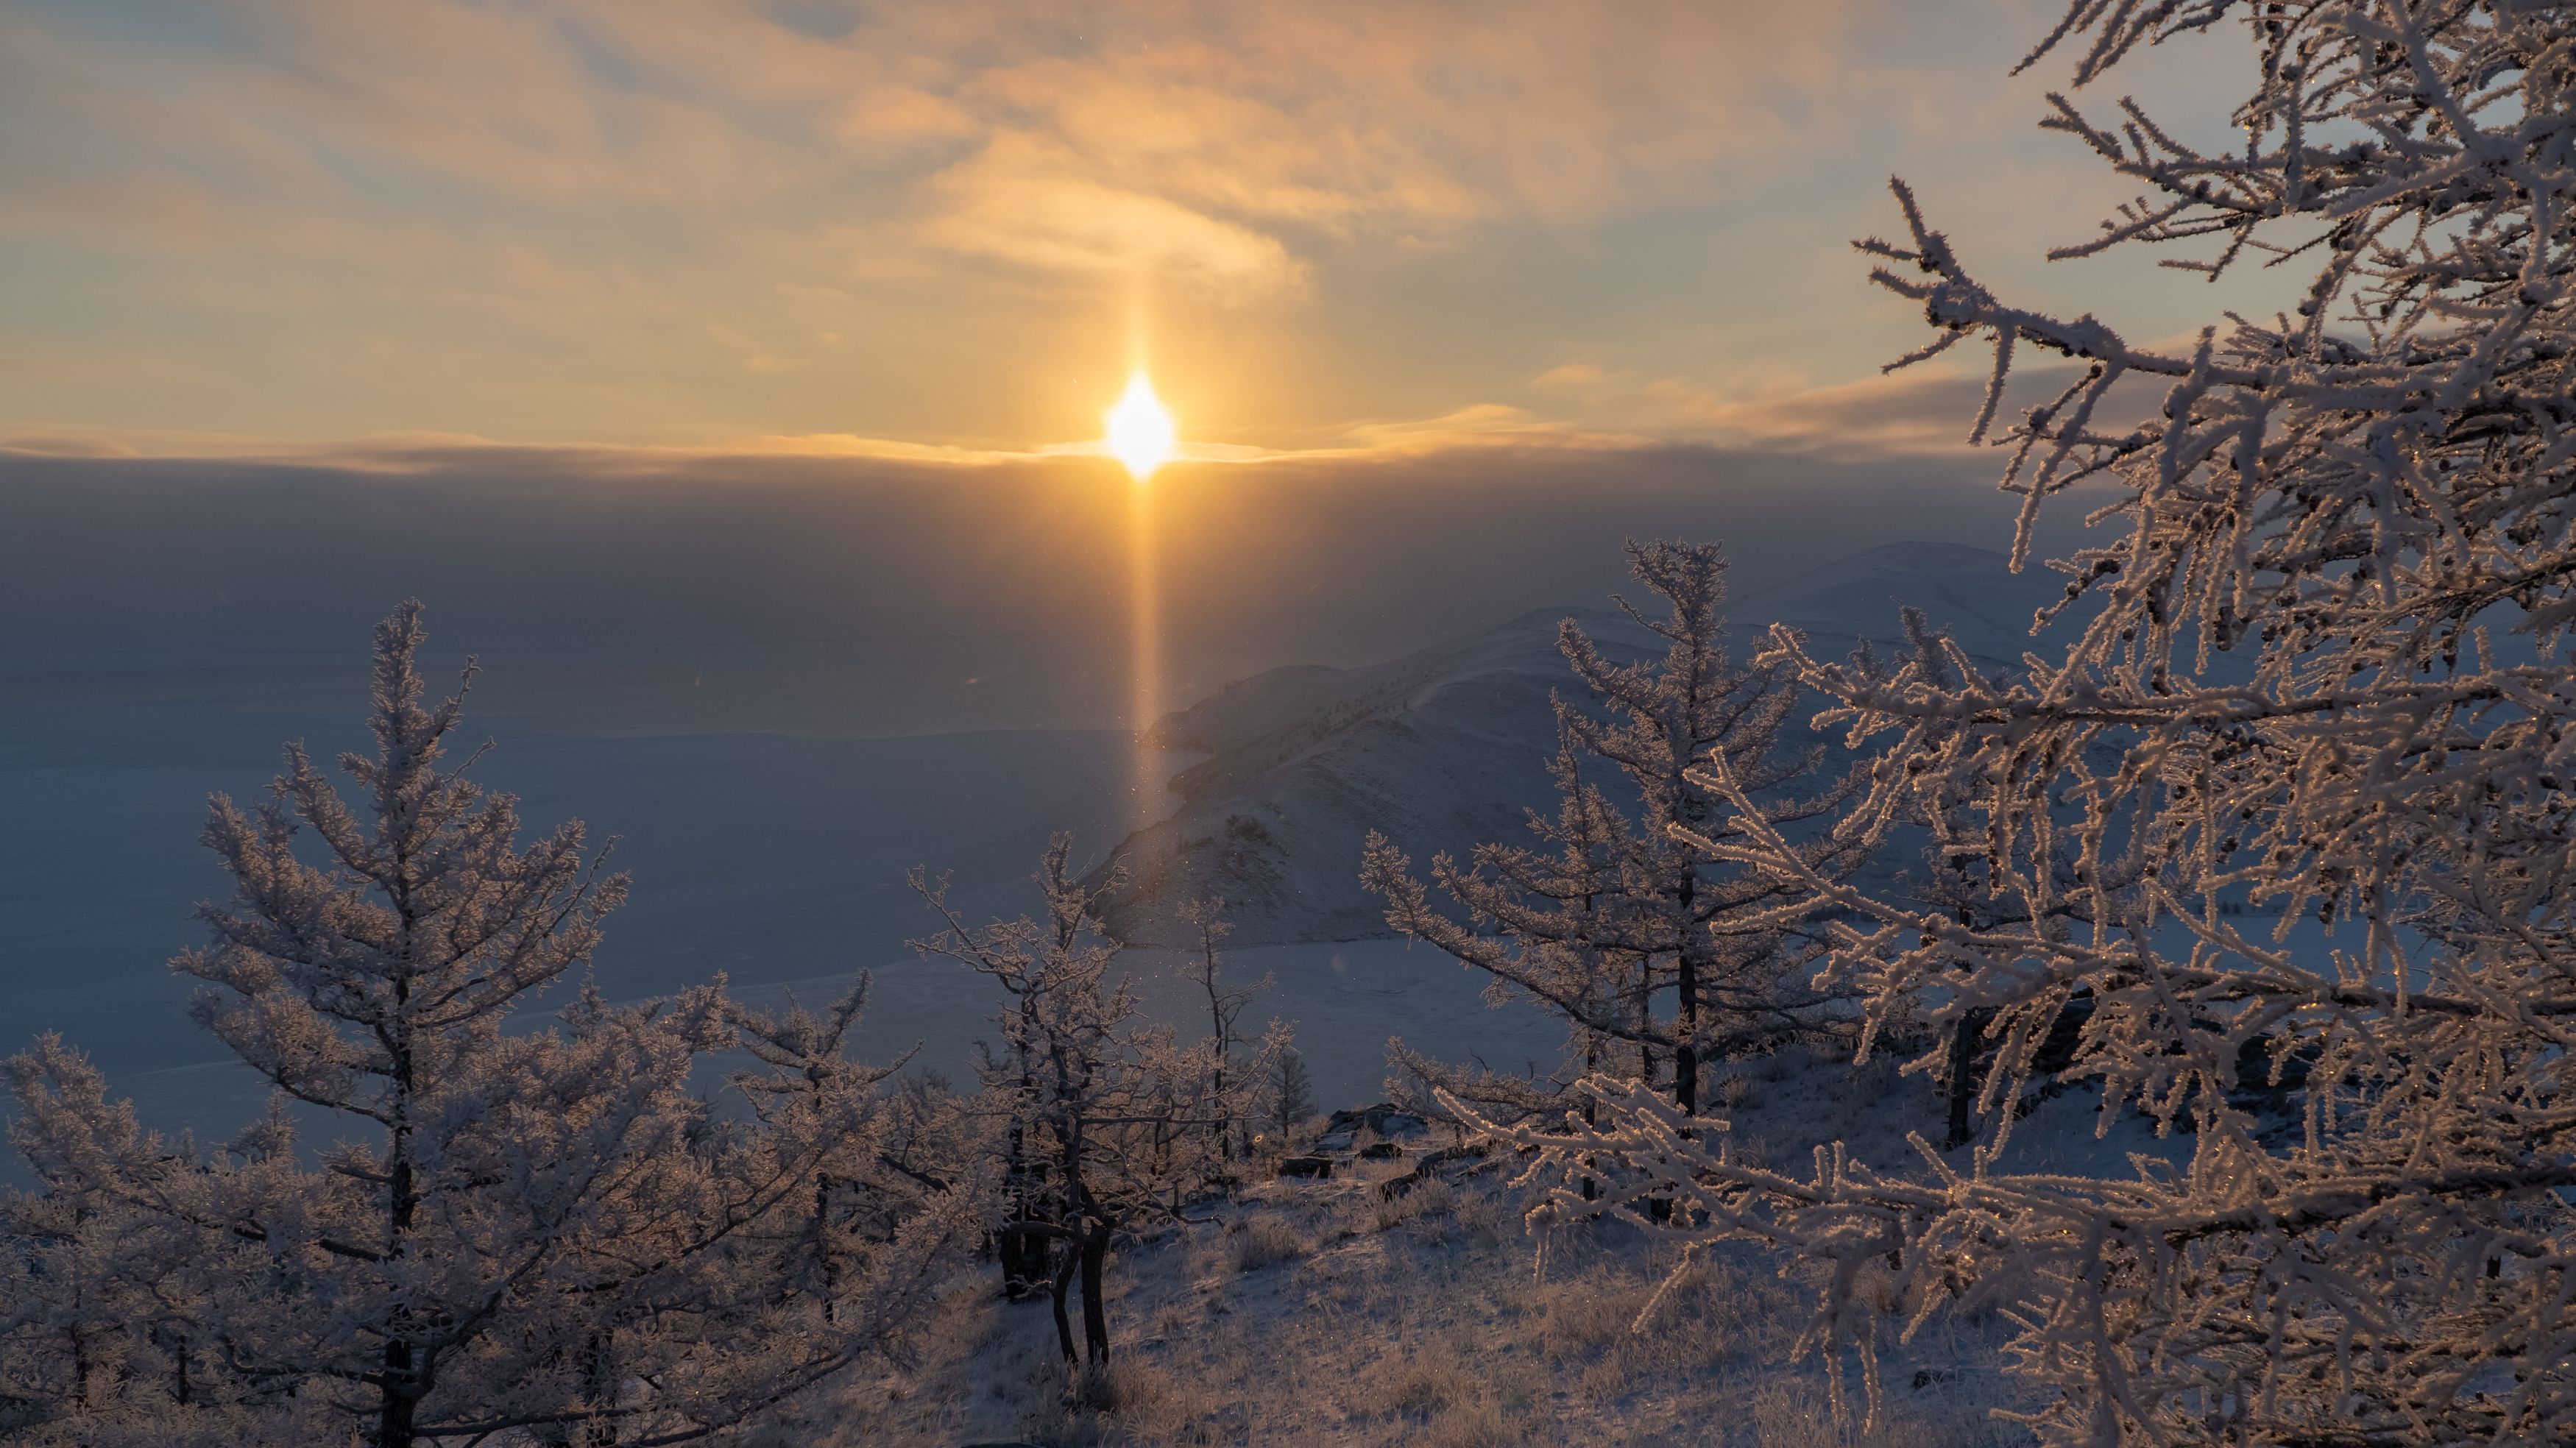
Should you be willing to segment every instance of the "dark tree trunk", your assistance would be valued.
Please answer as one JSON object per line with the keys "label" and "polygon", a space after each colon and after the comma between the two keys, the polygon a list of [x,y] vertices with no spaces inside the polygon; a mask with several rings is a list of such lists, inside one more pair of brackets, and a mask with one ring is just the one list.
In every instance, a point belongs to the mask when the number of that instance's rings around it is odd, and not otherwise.
{"label": "dark tree trunk", "polygon": [[1639,959],[1636,998],[1636,1025],[1639,1033],[1637,1043],[1639,1071],[1638,1080],[1649,1090],[1655,1089],[1657,1078],[1655,1055],[1648,1037],[1652,1029],[1651,1004],[1653,989],[1651,956]]}
{"label": "dark tree trunk", "polygon": [[1700,971],[1692,952],[1686,948],[1678,956],[1677,979],[1679,999],[1674,1060],[1674,1100],[1677,1108],[1684,1117],[1697,1116],[1699,1102],[1698,1085],[1699,1055],[1696,1042],[1699,1022],[1698,984]]}
{"label": "dark tree trunk", "polygon": [[381,1392],[381,1404],[375,1448],[413,1448],[416,1402],[405,1390],[412,1363],[412,1352],[408,1343],[388,1343],[385,1354],[387,1381]]}
{"label": "dark tree trunk", "polygon": [[998,1236],[997,1251],[1003,1274],[1006,1300],[1019,1301],[1034,1297],[1047,1289],[1053,1275],[1049,1249],[1050,1239],[1038,1232],[1016,1228],[1003,1230]]}
{"label": "dark tree trunk", "polygon": [[[1220,1150],[1220,1159],[1230,1162],[1235,1158],[1233,1121],[1230,1115],[1222,1111],[1216,1129]],[[1227,1099],[1224,1068],[1220,1063],[1213,1073],[1213,1089],[1217,1100],[1224,1103]]]}
{"label": "dark tree trunk", "polygon": [[[1215,1042],[1216,1058],[1213,1074],[1213,1088],[1216,1100],[1222,1104],[1230,1099],[1226,1093],[1226,1066],[1229,1060],[1231,1039],[1217,982],[1215,957],[1211,949],[1208,959],[1208,975],[1206,985],[1211,1015],[1211,1039]],[[1222,1159],[1230,1162],[1235,1158],[1234,1139],[1235,1135],[1234,1122],[1229,1112],[1221,1110],[1216,1130]]]}
{"label": "dark tree trunk", "polygon": [[1982,1047],[1983,1011],[1964,1011],[1955,1027],[1948,1086],[1948,1113],[1946,1146],[1954,1148],[1968,1143],[1972,1135],[1971,1115],[1976,1095],[1975,1059]]}
{"label": "dark tree trunk", "polygon": [[[1598,1038],[1586,1032],[1584,1069],[1587,1077],[1597,1070]],[[1587,1090],[1582,1107],[1582,1116],[1586,1127],[1596,1126],[1596,1101]],[[1583,1199],[1588,1202],[1598,1200],[1598,1184],[1588,1170],[1582,1179],[1581,1188]],[[1593,1159],[1587,1155],[1585,1162],[1587,1169],[1593,1165]]]}
{"label": "dark tree trunk", "polygon": [[[1035,1296],[1046,1287],[1052,1276],[1047,1237],[1027,1229],[1007,1228],[997,1235],[996,1249],[1002,1272],[1005,1300],[1020,1301]],[[1005,1178],[1009,1186],[1011,1212],[1022,1220],[1042,1219],[1043,1202],[1036,1181],[1037,1173],[1028,1161],[1021,1127],[1014,1125],[1010,1130]],[[1024,1072],[1021,1083],[1025,1091],[1031,1082]]]}
{"label": "dark tree trunk", "polygon": [[1700,1021],[1701,952],[1706,949],[1706,928],[1698,921],[1695,903],[1696,871],[1683,878],[1676,898],[1684,933],[1676,954],[1677,1012],[1674,1059],[1674,1103],[1684,1118],[1698,1115],[1698,1071],[1700,1059],[1698,1044]]}
{"label": "dark tree trunk", "polygon": [[1058,1333],[1061,1354],[1069,1367],[1079,1360],[1067,1308],[1067,1298],[1078,1263],[1077,1254],[1068,1252],[1058,1267],[1052,1282],[1051,1303],[1054,1324]]}
{"label": "dark tree trunk", "polygon": [[67,1330],[73,1358],[73,1399],[76,1410],[85,1413],[94,1407],[91,1387],[93,1370],[88,1351],[88,1341],[80,1323],[74,1322]]}
{"label": "dark tree trunk", "polygon": [[[1050,1238],[1041,1233],[1021,1229],[1002,1232],[997,1246],[1007,1301],[1023,1301],[1046,1289],[1054,1275]],[[1027,1142],[1022,1125],[1015,1124],[1009,1129],[1006,1177],[1012,1196],[1012,1211],[1022,1220],[1059,1221],[1061,1216],[1045,1189],[1043,1172]],[[1019,1084],[1024,1098],[1035,1090],[1035,1080],[1023,1051]]]}
{"label": "dark tree trunk", "polygon": [[1109,1355],[1109,1342],[1103,1288],[1106,1256],[1112,1234],[1105,1223],[1091,1230],[1083,1241],[1080,1252],[1086,1357],[1092,1368],[1106,1367]]}
{"label": "dark tree trunk", "polygon": [[609,1335],[603,1332],[590,1336],[585,1353],[585,1395],[589,1405],[598,1415],[585,1424],[583,1442],[590,1448],[613,1448],[619,1437],[616,1417],[604,1410],[614,1409],[620,1376],[615,1369]]}
{"label": "dark tree trunk", "polygon": [[829,1245],[831,1179],[827,1173],[817,1172],[813,1203],[813,1216],[818,1261],[823,1283],[822,1317],[827,1324],[838,1323],[839,1282],[838,1263]]}
{"label": "dark tree trunk", "polygon": [[[407,1311],[398,1311],[388,1330],[382,1357],[382,1378],[375,1448],[413,1448],[419,1388],[415,1349],[403,1336],[411,1321]],[[402,1257],[414,1220],[418,1200],[416,1176],[410,1157],[408,1110],[414,1095],[413,1062],[407,1045],[393,1052],[399,1123],[390,1132],[392,1161],[388,1185],[388,1261]],[[408,983],[396,981],[397,1000],[408,1000]]]}

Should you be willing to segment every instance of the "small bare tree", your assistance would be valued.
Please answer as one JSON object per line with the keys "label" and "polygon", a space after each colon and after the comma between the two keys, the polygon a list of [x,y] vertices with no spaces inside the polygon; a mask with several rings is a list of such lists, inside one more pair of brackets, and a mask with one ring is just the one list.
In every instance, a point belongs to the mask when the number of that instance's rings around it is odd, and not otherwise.
{"label": "small bare tree", "polygon": [[1317,1114],[1310,1071],[1293,1042],[1293,1032],[1287,1024],[1274,1021],[1264,1037],[1257,1109],[1260,1121],[1283,1147],[1293,1144],[1298,1133],[1306,1128]]}
{"label": "small bare tree", "polygon": [[1211,1099],[1222,1121],[1217,1133],[1221,1152],[1229,1160],[1249,1155],[1252,1087],[1260,1078],[1263,1063],[1257,1051],[1238,1062],[1239,1049],[1248,1043],[1239,1024],[1246,1005],[1275,986],[1275,976],[1268,974],[1247,985],[1223,986],[1221,944],[1233,929],[1223,917],[1223,900],[1202,899],[1185,902],[1179,914],[1196,936],[1195,945],[1179,964],[1182,977],[1200,988],[1205,998],[1210,1025],[1208,1040],[1213,1054]]}

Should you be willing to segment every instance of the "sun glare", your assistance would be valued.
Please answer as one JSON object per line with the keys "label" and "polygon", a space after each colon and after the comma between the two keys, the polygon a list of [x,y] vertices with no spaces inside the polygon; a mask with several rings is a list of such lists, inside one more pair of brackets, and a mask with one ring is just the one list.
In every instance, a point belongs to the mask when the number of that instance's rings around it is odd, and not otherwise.
{"label": "sun glare", "polygon": [[1141,371],[1134,374],[1123,397],[1106,415],[1108,450],[1123,462],[1137,482],[1145,480],[1172,455],[1176,438],[1173,420],[1154,392],[1150,379]]}

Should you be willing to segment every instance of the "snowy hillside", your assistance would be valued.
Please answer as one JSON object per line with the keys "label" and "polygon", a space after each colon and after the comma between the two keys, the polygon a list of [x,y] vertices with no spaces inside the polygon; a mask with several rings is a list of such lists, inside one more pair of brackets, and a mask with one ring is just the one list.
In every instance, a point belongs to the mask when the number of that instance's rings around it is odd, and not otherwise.
{"label": "snowy hillside", "polygon": [[[1570,615],[1612,655],[1641,653],[1657,641],[1622,614],[1597,608],[1535,610],[1498,626],[1367,668],[1288,667],[1253,676],[1157,723],[1154,743],[1208,755],[1173,779],[1182,803],[1171,817],[1126,839],[1090,880],[1096,886],[1125,871],[1105,910],[1110,924],[1132,939],[1163,941],[1176,904],[1196,896],[1222,896],[1243,944],[1355,939],[1386,935],[1381,906],[1357,885],[1361,839],[1379,829],[1415,858],[1521,836],[1526,809],[1550,807],[1552,796],[1542,764],[1554,747],[1550,691],[1580,691],[1557,650],[1557,621]],[[2005,668],[2025,650],[2032,611],[2059,595],[2058,576],[2036,571],[2015,576],[1997,552],[1949,544],[1903,543],[1862,552],[1736,601],[1728,610],[1743,652],[1775,621],[1805,630],[1819,654],[1843,654],[1865,636],[1882,648],[1898,639],[1898,606],[1915,603],[1978,657]]]}
{"label": "snowy hillside", "polygon": [[[1328,1181],[1264,1177],[1181,1227],[1123,1253],[1109,1279],[1113,1400],[1096,1414],[1066,1407],[1044,1303],[1005,1303],[981,1275],[946,1300],[912,1369],[854,1381],[801,1407],[804,1441],[841,1445],[1332,1443],[1352,1448],[1711,1444],[1731,1448],[2004,1448],[2033,1440],[1989,1410],[2027,1406],[2028,1393],[1995,1366],[2004,1325],[1988,1313],[1947,1320],[1907,1343],[1883,1320],[1890,1413],[1873,1433],[1836,1434],[1822,1419],[1830,1388],[1819,1362],[1792,1352],[1815,1298],[1759,1248],[1738,1242],[1703,1249],[1675,1280],[1676,1249],[1615,1220],[1570,1222],[1550,1235],[1526,1231],[1511,1157],[1448,1152],[1446,1131],[1339,1153]],[[1729,1077],[1731,1138],[1747,1159],[1794,1168],[1816,1139],[1842,1138],[1862,1160],[1902,1167],[1916,1159],[1906,1133],[1938,1129],[1938,1094],[1881,1059],[1861,1069],[1792,1052],[1750,1063]],[[2088,1100],[2074,1095],[2039,1105],[2010,1159],[2023,1169],[2116,1171],[2128,1150],[2171,1154],[2136,1118],[2095,1139]]]}

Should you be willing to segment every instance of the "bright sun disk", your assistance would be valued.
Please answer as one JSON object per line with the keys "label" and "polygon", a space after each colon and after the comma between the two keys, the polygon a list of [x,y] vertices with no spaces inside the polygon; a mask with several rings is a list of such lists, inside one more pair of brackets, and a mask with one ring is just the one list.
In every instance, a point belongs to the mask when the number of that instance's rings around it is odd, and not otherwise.
{"label": "bright sun disk", "polygon": [[1176,435],[1173,420],[1156,395],[1149,378],[1141,370],[1133,375],[1123,397],[1106,415],[1108,450],[1122,461],[1136,480],[1143,481],[1172,456]]}

